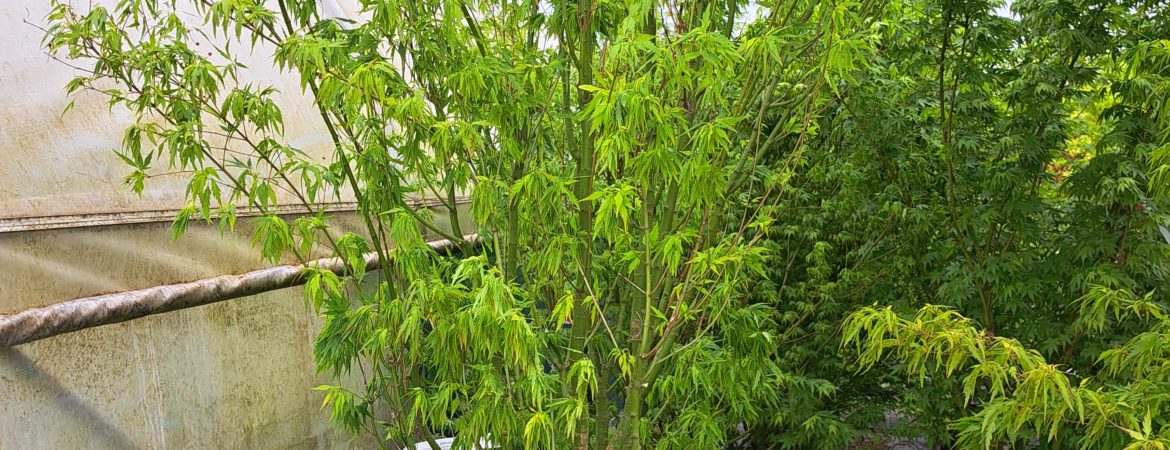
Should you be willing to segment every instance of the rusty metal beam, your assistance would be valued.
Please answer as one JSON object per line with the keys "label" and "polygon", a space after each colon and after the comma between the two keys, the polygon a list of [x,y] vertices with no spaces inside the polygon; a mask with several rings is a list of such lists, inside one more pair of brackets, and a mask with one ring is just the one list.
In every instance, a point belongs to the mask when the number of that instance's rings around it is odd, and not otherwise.
{"label": "rusty metal beam", "polygon": [[[345,272],[345,263],[338,258],[325,258],[308,262],[304,265],[283,265],[236,275],[219,276],[195,281],[77,299],[7,315],[0,315],[0,348],[14,346],[70,332],[127,321],[147,316],[230,300],[303,284],[306,282],[306,267],[315,267],[339,273]],[[448,252],[456,248],[456,244],[446,239],[427,243],[438,252]],[[369,253],[364,256],[367,270],[380,269],[377,254]],[[474,234],[464,238],[473,242],[478,238]]]}

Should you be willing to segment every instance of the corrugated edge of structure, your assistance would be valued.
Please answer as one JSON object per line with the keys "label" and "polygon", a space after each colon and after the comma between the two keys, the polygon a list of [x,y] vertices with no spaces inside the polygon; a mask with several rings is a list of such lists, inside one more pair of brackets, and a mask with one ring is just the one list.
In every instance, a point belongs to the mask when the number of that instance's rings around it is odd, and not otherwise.
{"label": "corrugated edge of structure", "polygon": [[[243,274],[219,276],[195,281],[77,299],[7,315],[0,315],[0,347],[10,347],[58,335],[89,328],[123,322],[151,315],[204,305],[304,284],[309,267],[340,273],[345,272],[345,264],[340,258],[323,258],[300,265],[284,265],[248,272]],[[455,248],[457,244],[448,240],[440,240],[427,243],[431,248],[441,252],[447,252]],[[364,254],[367,271],[380,269],[376,253]],[[476,234],[463,238],[469,242],[478,241]]]}
{"label": "corrugated edge of structure", "polygon": [[[0,217],[0,233],[100,226],[145,223],[171,222],[180,211],[172,209],[165,210],[148,210],[125,212],[116,212],[26,217]],[[357,202],[333,202],[322,205],[322,212],[331,213],[357,211]],[[427,197],[407,201],[407,206],[417,209],[446,206],[440,199]],[[300,205],[283,205],[273,208],[272,212],[279,215],[305,214],[312,211]],[[237,214],[240,218],[259,215],[256,211],[242,208]],[[468,197],[462,196],[455,199],[457,206],[471,202]]]}

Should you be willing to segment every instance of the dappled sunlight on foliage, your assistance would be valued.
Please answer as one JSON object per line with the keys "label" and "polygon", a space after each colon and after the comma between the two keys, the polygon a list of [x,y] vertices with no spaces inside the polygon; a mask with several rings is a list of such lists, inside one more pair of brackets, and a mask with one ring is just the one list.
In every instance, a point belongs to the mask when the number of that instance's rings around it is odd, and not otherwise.
{"label": "dappled sunlight on foliage", "polygon": [[[187,203],[174,220],[175,239],[200,221],[233,233],[238,217],[254,222],[258,256],[273,263],[327,252],[346,262],[345,274],[310,268],[303,299],[325,322],[313,344],[316,369],[336,381],[318,388],[332,424],[394,448],[451,435],[460,449],[488,442],[508,448],[847,448],[905,439],[969,448],[1164,448],[1170,438],[1170,326],[1165,315],[1170,273],[1170,40],[1170,6],[1163,1],[993,0],[576,0],[572,1],[360,0],[355,17],[331,17],[313,0],[127,0],[83,7],[55,0],[44,42],[50,53],[79,73],[65,88],[73,95],[97,95],[134,118],[117,153],[128,167],[126,186],[139,193],[160,172],[187,177]],[[289,109],[272,81],[250,79],[243,60],[278,66],[311,104]],[[295,115],[329,136],[324,159],[285,137],[286,121]],[[354,200],[364,232],[340,234],[327,203]],[[425,241],[437,235],[454,243],[456,254],[437,254]]]}

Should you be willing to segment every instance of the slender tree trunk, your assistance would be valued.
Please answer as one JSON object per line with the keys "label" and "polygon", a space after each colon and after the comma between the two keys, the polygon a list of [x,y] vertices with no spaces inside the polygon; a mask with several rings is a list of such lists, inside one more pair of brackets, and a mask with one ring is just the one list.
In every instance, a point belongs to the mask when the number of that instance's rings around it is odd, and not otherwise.
{"label": "slender tree trunk", "polygon": [[[592,309],[586,302],[590,300],[592,264],[592,230],[594,211],[591,201],[580,201],[590,195],[593,189],[594,155],[594,140],[589,128],[588,120],[584,118],[575,124],[578,131],[577,142],[574,193],[578,201],[577,209],[578,242],[576,252],[578,267],[574,309],[572,315],[573,320],[567,366],[572,367],[573,363],[586,356],[586,343],[594,327]],[[593,9],[592,0],[579,0],[577,10],[577,34],[578,44],[577,59],[578,85],[591,85],[593,81],[594,36],[592,32],[592,19]],[[577,448],[588,449],[589,421],[584,416],[579,422],[574,442]],[[588,91],[577,90],[578,110],[583,110],[592,98]]]}

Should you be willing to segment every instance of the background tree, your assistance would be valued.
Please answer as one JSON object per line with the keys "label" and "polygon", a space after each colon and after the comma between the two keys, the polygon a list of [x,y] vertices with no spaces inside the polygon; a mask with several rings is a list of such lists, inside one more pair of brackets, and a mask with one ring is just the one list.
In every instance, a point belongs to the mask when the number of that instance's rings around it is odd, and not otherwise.
{"label": "background tree", "polygon": [[[785,408],[755,434],[758,444],[816,445],[828,430],[844,430],[855,437],[917,436],[941,446],[961,444],[979,447],[1039,445],[1048,448],[1121,448],[1137,442],[1118,427],[1140,431],[1146,406],[1115,413],[1105,431],[1089,429],[1090,419],[1041,408],[1026,397],[1015,403],[991,401],[1025,385],[1007,370],[994,376],[979,370],[989,356],[967,354],[958,337],[984,335],[1012,339],[1012,350],[1033,349],[1031,368],[1051,363],[1029,380],[1055,394],[1062,384],[1096,390],[1136,383],[1127,396],[1105,389],[1131,405],[1147,405],[1154,422],[1139,445],[1150,445],[1160,426],[1161,396],[1168,392],[1156,374],[1118,376],[1110,367],[1148,367],[1152,360],[1127,360],[1139,335],[1148,346],[1162,326],[1153,311],[1165,310],[1168,245],[1159,228],[1167,224],[1164,170],[1167,6],[1164,2],[1031,1],[995,2],[950,0],[890,3],[875,56],[820,120],[821,133],[797,172],[793,191],[769,233],[770,275],[755,295],[773,298],[780,314],[782,368],[838,387],[832,395]],[[877,304],[908,315],[933,303],[951,310],[923,309],[924,320],[959,313],[972,319],[931,328],[917,321],[893,323],[896,316],[859,315],[842,327],[842,318],[858,308]],[[864,342],[866,373],[855,373],[852,343],[834,358],[825,358],[824,349],[839,344],[843,330],[850,342]],[[894,429],[872,430],[885,410],[899,413],[902,419]],[[1053,436],[1046,427],[1064,421]],[[988,338],[981,346],[1010,341]],[[876,354],[897,356],[878,363]],[[937,354],[943,344],[960,346]]]}

